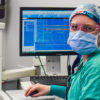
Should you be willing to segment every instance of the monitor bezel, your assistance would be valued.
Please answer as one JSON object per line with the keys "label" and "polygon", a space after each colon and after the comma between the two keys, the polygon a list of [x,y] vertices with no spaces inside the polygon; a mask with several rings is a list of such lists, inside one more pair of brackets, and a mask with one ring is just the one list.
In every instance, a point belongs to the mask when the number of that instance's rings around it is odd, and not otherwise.
{"label": "monitor bezel", "polygon": [[20,36],[19,34],[20,38],[19,45],[20,50],[19,48],[20,54],[20,56],[52,56],[65,55],[77,55],[77,53],[75,53],[75,52],[71,50],[65,51],[61,52],[63,51],[52,51],[48,52],[50,51],[45,52],[47,51],[42,52],[28,53],[23,53],[22,50],[22,11],[25,10],[73,10],[76,8],[72,7],[74,8],[70,7],[20,7],[20,24],[19,22],[20,26],[19,24],[20,28]]}

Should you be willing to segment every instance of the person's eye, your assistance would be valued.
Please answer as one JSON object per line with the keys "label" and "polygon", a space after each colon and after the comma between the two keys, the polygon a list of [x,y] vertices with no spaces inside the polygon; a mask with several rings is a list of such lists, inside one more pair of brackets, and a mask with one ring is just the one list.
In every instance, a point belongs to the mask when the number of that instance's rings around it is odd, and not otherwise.
{"label": "person's eye", "polygon": [[87,27],[87,30],[93,30],[93,28],[91,27]]}
{"label": "person's eye", "polygon": [[90,32],[94,30],[94,28],[90,26],[85,26],[84,28],[85,30]]}
{"label": "person's eye", "polygon": [[72,29],[75,30],[79,29],[78,28],[78,26],[76,25],[72,25]]}

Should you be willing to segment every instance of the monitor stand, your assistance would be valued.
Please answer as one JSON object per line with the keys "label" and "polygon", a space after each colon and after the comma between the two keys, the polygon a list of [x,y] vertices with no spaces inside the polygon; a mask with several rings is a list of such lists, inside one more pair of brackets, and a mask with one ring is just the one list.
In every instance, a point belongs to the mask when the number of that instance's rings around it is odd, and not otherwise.
{"label": "monitor stand", "polygon": [[52,75],[56,75],[57,73],[57,75],[61,73],[61,69],[60,56],[46,56],[46,72],[51,75],[54,74]]}

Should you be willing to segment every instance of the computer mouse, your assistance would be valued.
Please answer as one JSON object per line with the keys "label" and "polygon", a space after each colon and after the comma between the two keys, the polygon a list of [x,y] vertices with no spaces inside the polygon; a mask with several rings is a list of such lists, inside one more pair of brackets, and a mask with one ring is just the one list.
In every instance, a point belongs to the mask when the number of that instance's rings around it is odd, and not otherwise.
{"label": "computer mouse", "polygon": [[28,95],[31,96],[38,93],[37,89],[36,91],[30,93],[32,94]]}

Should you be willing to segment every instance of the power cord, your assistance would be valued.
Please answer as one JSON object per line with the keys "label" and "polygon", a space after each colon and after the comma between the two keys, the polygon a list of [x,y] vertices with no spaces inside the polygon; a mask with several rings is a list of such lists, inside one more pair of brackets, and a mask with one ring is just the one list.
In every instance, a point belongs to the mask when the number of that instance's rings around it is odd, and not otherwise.
{"label": "power cord", "polygon": [[41,60],[39,55],[38,57],[39,61],[41,65],[45,76],[47,76],[47,74],[45,70]]}

